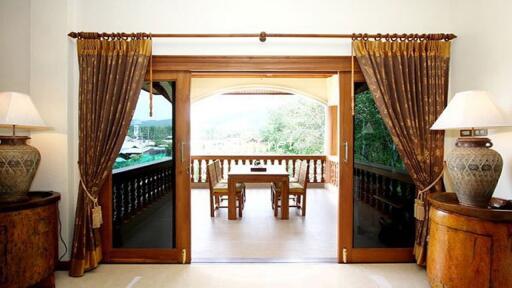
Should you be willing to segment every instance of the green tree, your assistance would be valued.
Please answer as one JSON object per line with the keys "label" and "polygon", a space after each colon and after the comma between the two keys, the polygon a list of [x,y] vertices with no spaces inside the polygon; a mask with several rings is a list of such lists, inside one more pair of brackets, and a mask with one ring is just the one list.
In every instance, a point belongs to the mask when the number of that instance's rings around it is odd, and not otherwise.
{"label": "green tree", "polygon": [[357,160],[380,164],[396,168],[404,168],[403,163],[397,151],[394,143],[375,103],[373,96],[369,90],[365,90],[355,95],[354,137],[354,147],[355,159]]}
{"label": "green tree", "polygon": [[270,112],[268,124],[262,128],[261,133],[262,140],[267,146],[267,152],[278,154],[324,154],[325,120],[325,107],[321,104],[300,99],[300,100],[291,105],[285,106]]}

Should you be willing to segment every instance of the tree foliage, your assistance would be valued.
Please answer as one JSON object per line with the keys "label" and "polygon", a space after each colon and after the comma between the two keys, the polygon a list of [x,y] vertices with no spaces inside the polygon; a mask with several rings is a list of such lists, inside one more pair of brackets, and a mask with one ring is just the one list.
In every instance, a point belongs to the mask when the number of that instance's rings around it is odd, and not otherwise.
{"label": "tree foliage", "polygon": [[369,90],[365,90],[355,95],[354,137],[354,147],[355,159],[357,160],[380,164],[396,168],[404,168],[403,163],[399,155],[395,145],[383,120],[374,101],[373,96]]}
{"label": "tree foliage", "polygon": [[267,145],[267,152],[275,154],[324,154],[325,120],[325,107],[318,103],[301,99],[292,104],[270,112],[268,124],[262,128],[261,132],[262,142]]}

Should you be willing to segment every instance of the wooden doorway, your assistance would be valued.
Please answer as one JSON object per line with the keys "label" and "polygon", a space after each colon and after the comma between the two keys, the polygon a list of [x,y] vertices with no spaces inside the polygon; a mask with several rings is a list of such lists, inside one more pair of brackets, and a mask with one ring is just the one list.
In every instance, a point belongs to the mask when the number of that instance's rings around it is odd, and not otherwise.
{"label": "wooden doorway", "polygon": [[[387,262],[414,262],[413,247],[379,247],[373,243],[361,245],[356,236],[356,232],[358,228],[356,218],[367,217],[369,216],[364,214],[357,215],[362,212],[355,209],[358,192],[355,182],[354,175],[360,176],[356,166],[355,152],[354,146],[355,142],[354,131],[354,115],[358,112],[356,108],[354,91],[357,84],[366,82],[361,72],[355,74],[359,76],[352,78],[351,72],[340,72],[340,104],[339,123],[341,128],[340,133],[339,149],[340,153],[340,188],[339,235],[339,262],[350,263],[355,263],[366,262],[370,263]],[[368,172],[363,175],[370,183],[365,186],[376,194],[384,194],[378,190],[390,190],[376,184],[381,181],[388,185],[394,185],[390,182],[395,180],[392,175],[388,178],[383,177],[382,170],[366,166]],[[406,175],[402,175],[404,185],[408,185],[407,189],[414,190],[414,185],[409,184],[413,182]],[[413,227],[410,237],[414,238],[414,229]],[[382,198],[383,202],[387,200]]]}
{"label": "wooden doorway", "polygon": [[[362,249],[354,247],[353,236],[354,219],[353,176],[354,161],[353,154],[353,107],[352,86],[357,82],[364,82],[364,78],[356,61],[353,74],[351,56],[153,56],[153,81],[177,80],[177,96],[183,104],[182,108],[176,116],[179,120],[177,128],[180,132],[177,149],[177,155],[182,155],[175,169],[178,176],[176,190],[176,243],[176,248],[165,251],[154,250],[112,249],[112,224],[112,207],[105,209],[106,224],[103,229],[105,262],[118,263],[124,262],[181,263],[190,263],[191,235],[190,179],[190,99],[184,99],[190,95],[190,77],[252,77],[264,75],[268,77],[282,77],[302,75],[302,77],[324,77],[338,74],[340,88],[338,114],[338,152],[337,161],[340,165],[336,175],[339,180],[338,227],[338,250],[337,257],[339,263],[358,262],[402,262],[412,260],[412,248],[378,248]],[[106,195],[103,203],[112,203],[111,182],[106,189],[110,189]]]}
{"label": "wooden doorway", "polygon": [[[112,173],[104,186],[101,201],[104,211],[104,224],[101,231],[102,239],[103,263],[190,263],[191,232],[190,209],[190,119],[190,84],[191,74],[187,71],[174,71],[153,79],[153,83],[172,83],[172,95],[167,95],[172,105],[172,154],[171,160],[148,166],[144,165],[131,171],[126,179],[114,182]],[[169,219],[163,232],[169,235],[161,235],[169,239],[166,244],[144,244],[152,241],[147,238],[138,240],[136,245],[126,245],[126,241],[119,240],[122,229],[120,227],[127,217],[135,213],[141,214],[150,209],[157,209],[164,212]],[[169,199],[155,208],[157,202],[150,199],[155,199],[160,202]],[[136,233],[141,234],[142,229],[133,229]],[[144,226],[144,222],[140,221],[137,226]],[[146,77],[146,84],[149,85],[149,77]]]}

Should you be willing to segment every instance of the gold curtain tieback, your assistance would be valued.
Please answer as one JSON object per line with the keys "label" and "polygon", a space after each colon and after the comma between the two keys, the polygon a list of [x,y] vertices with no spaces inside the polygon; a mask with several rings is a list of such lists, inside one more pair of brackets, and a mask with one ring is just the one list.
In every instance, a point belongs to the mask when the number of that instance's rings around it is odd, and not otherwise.
{"label": "gold curtain tieback", "polygon": [[443,168],[442,170],[436,179],[429,185],[424,189],[419,192],[417,198],[415,199],[414,212],[414,216],[417,220],[422,221],[424,221],[426,217],[425,204],[423,198],[423,194],[427,193],[427,191],[431,189],[442,177],[446,168],[446,161],[444,161],[443,164]]}
{"label": "gold curtain tieback", "polygon": [[93,207],[91,211],[92,213],[92,228],[100,228],[103,223],[101,206],[99,205],[97,197],[94,197],[89,191],[85,185],[82,176],[80,168],[79,169],[79,173],[80,181],[81,185],[85,192],[85,193],[89,199],[93,202]]}

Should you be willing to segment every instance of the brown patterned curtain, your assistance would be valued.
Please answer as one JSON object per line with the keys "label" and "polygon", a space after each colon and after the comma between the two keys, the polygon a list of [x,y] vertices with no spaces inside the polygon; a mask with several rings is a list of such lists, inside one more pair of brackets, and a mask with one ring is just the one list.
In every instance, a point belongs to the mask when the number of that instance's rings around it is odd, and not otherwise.
{"label": "brown patterned curtain", "polygon": [[[423,40],[405,41],[371,41],[355,40],[353,44],[354,52],[383,119],[394,141],[405,166],[419,191],[429,186],[443,170],[444,132],[429,130],[432,125],[445,108],[447,101],[450,48],[450,42],[444,41]],[[426,257],[426,242],[428,230],[428,207],[425,201],[425,219],[416,223],[416,240],[414,251],[418,264],[424,264]],[[430,191],[442,191],[442,183],[439,183]],[[428,193],[423,193],[419,196],[424,202]]]}
{"label": "brown patterned curtain", "polygon": [[151,40],[139,37],[135,39],[78,39],[77,44],[79,67],[79,168],[81,180],[78,197],[75,219],[71,261],[70,276],[82,276],[84,272],[96,268],[101,260],[102,256],[98,225],[93,219],[97,214],[92,212],[96,206],[100,190],[105,181],[120,150],[125,137],[136,106],[151,52]]}

